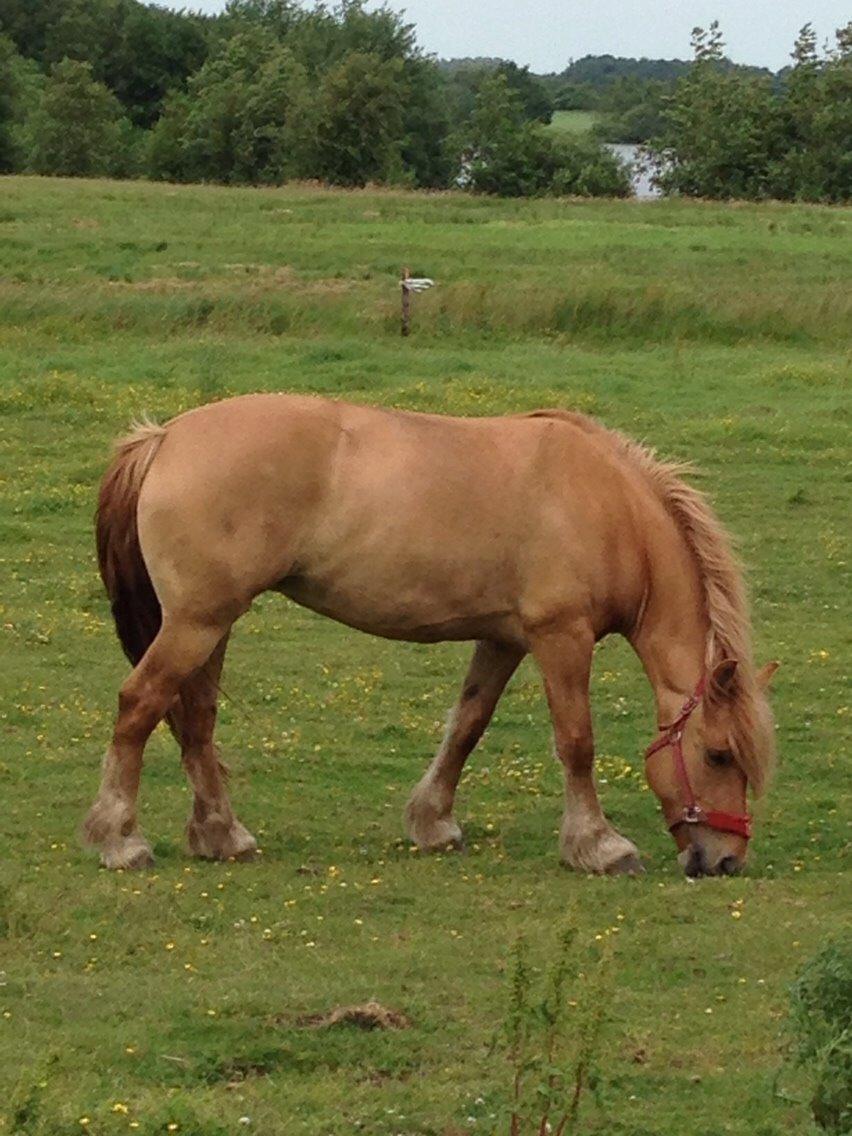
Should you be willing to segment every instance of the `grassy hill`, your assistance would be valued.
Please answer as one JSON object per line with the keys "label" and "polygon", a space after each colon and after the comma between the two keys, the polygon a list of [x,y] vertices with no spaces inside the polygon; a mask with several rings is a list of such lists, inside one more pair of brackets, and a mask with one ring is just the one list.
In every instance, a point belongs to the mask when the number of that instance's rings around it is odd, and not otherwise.
{"label": "grassy hill", "polygon": [[[850,213],[815,207],[616,202],[496,201],[449,194],[231,189],[7,178],[0,181],[0,541],[3,563],[0,690],[0,1131],[38,1136],[79,1133],[452,1134],[495,1131],[512,1074],[494,1039],[506,1012],[508,954],[523,930],[536,968],[546,967],[566,917],[578,926],[581,971],[598,936],[615,941],[615,997],[605,1033],[598,1102],[584,1105],[581,1131],[614,1136],[808,1133],[806,1108],[772,1090],[783,1047],[787,988],[800,963],[848,916],[848,711],[842,606],[848,594],[848,387],[852,309]],[[402,838],[402,805],[438,742],[469,652],[463,645],[428,647],[375,641],[269,597],[236,627],[225,672],[220,734],[238,813],[260,837],[264,856],[252,866],[191,862],[181,847],[188,795],[172,741],[162,730],[151,740],[142,788],[142,823],[156,850],[157,869],[141,875],[105,875],[78,845],[77,826],[94,792],[124,664],[95,572],[91,533],[94,496],[112,436],[141,411],[164,417],[206,400],[256,389],[306,390],[384,404],[476,415],[552,404],[580,408],[697,464],[749,567],[759,659],[781,658],[775,698],[782,761],[774,788],[760,806],[750,872],[742,878],[685,883],[651,794],[643,791],[641,752],[654,730],[650,692],[630,651],[617,640],[600,645],[593,687],[604,808],[647,856],[643,879],[583,879],[560,868],[555,857],[561,786],[536,673],[523,665],[459,791],[468,855],[422,858]],[[408,1030],[313,1029],[311,1016],[373,997],[408,1016]],[[398,279],[402,265],[437,279],[435,290],[415,299],[412,338],[398,337]]]}

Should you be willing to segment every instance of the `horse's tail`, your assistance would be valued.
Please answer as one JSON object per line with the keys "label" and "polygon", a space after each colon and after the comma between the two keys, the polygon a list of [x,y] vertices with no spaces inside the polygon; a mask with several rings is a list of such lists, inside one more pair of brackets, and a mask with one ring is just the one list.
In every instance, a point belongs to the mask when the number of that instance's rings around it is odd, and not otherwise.
{"label": "horse's tail", "polygon": [[131,432],[116,443],[114,458],[101,483],[96,516],[97,553],[101,577],[110,601],[117,634],[126,655],[135,667],[158,633],[161,623],[161,609],[140,547],[137,525],[137,506],[142,483],[165,435],[165,428],[149,422],[134,426]]}

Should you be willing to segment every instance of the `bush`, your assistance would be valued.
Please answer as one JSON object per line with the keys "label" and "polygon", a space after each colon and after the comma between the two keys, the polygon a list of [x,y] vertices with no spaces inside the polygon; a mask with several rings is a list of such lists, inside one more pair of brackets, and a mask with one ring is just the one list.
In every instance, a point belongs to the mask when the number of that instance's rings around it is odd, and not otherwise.
{"label": "bush", "polygon": [[164,112],[154,127],[146,134],[143,161],[146,175],[155,180],[178,181],[191,180],[192,173],[189,169],[185,149],[185,136],[189,111],[189,98],[184,94],[179,92],[172,94],[166,103]]}
{"label": "bush", "polygon": [[369,181],[398,183],[404,180],[402,154],[405,98],[407,89],[403,61],[397,57],[384,61],[376,53],[352,52],[324,75],[319,94],[318,152],[316,173],[331,184],[361,187]]}
{"label": "bush", "polygon": [[667,100],[663,132],[651,144],[661,163],[657,181],[664,192],[715,198],[760,198],[768,196],[768,174],[770,162],[781,152],[781,124],[771,79],[725,68],[721,36],[715,22],[707,33],[697,28],[693,34],[695,61],[686,76],[678,81],[673,95]]}
{"label": "bush", "polygon": [[730,67],[716,22],[706,32],[698,27],[693,34],[695,60],[687,74],[677,82],[673,94],[664,98],[663,124],[650,146],[657,168],[656,181],[664,192],[715,198],[774,198],[842,203],[852,198],[852,155],[848,142],[852,125],[852,23],[836,32],[836,47],[819,57],[814,33],[808,24],[800,33],[793,51],[794,63],[780,87],[769,77]]}
{"label": "bush", "polygon": [[41,99],[28,124],[29,164],[36,173],[65,176],[125,175],[133,159],[128,153],[132,132],[123,116],[117,99],[104,85],[95,81],[89,63],[66,59],[54,67],[44,89]]}
{"label": "bush", "polygon": [[560,195],[626,197],[632,193],[629,170],[615,155],[590,137],[580,135],[574,138],[565,138],[558,141],[555,146],[556,167],[550,185],[550,192]]}
{"label": "bush", "polygon": [[475,109],[458,140],[458,149],[464,156],[464,181],[476,192],[515,197],[538,195],[625,196],[631,192],[628,172],[617,159],[592,138],[558,136],[536,124],[524,120],[520,97],[509,85],[504,75],[497,73],[485,79],[480,89]]}
{"label": "bush", "polygon": [[815,1120],[825,1131],[840,1136],[852,1132],[852,932],[845,937],[829,943],[804,967],[791,991],[791,1023],[795,1039],[795,1063],[809,1070],[812,1078],[811,1108]]}
{"label": "bush", "polygon": [[304,67],[265,28],[251,25],[224,42],[190,81],[188,94],[173,92],[147,142],[147,167],[150,177],[177,180],[220,181],[230,183],[273,184],[314,172],[311,165],[315,119],[314,99]]}
{"label": "bush", "polygon": [[524,936],[516,941],[511,962],[509,1001],[501,1038],[511,1075],[502,1110],[510,1136],[541,1136],[545,1133],[568,1136],[576,1133],[580,1109],[586,1095],[598,1096],[603,1049],[603,1032],[607,1022],[613,993],[613,966],[612,941],[601,936],[600,949],[578,948],[576,927],[568,923],[559,934],[553,960],[537,990]]}
{"label": "bush", "polygon": [[12,172],[20,167],[25,157],[25,130],[27,119],[40,99],[43,82],[43,77],[35,64],[18,54],[11,40],[0,32],[0,173]]}

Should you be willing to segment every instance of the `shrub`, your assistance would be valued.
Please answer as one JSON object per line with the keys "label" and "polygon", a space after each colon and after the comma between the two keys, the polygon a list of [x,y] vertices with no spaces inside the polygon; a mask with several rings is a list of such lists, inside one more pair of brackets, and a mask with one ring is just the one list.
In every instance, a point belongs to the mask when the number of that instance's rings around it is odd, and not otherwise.
{"label": "shrub", "polygon": [[65,176],[93,176],[126,172],[128,157],[126,151],[131,133],[124,120],[118,100],[104,85],[94,80],[90,63],[66,59],[54,67],[46,84],[40,101],[29,122],[29,164],[36,173]]}
{"label": "shrub", "polygon": [[464,179],[475,192],[515,197],[538,195],[625,196],[631,192],[629,176],[622,164],[593,138],[559,136],[524,120],[520,97],[509,85],[504,74],[496,73],[485,80],[480,88],[475,109],[459,139],[459,148],[464,156]]}
{"label": "shrub", "polygon": [[649,145],[657,168],[656,181],[664,192],[715,198],[777,198],[841,203],[852,197],[852,154],[848,142],[852,125],[852,22],[836,32],[836,47],[818,56],[815,35],[808,24],[802,29],[793,50],[794,66],[787,71],[780,86],[768,75],[732,67],[723,54],[723,41],[715,21],[707,32],[698,27],[693,34],[694,64],[665,99],[662,127]]}
{"label": "shrub", "polygon": [[555,168],[549,191],[558,195],[625,197],[631,194],[631,183],[628,169],[615,155],[590,137],[581,136],[559,139],[555,146]]}
{"label": "shrub", "polygon": [[11,172],[21,167],[25,154],[25,124],[40,97],[43,84],[43,77],[36,64],[18,54],[11,40],[0,32],[0,173]]}
{"label": "shrub", "polygon": [[352,52],[324,75],[319,94],[319,109],[317,173],[325,180],[336,185],[359,186],[371,181],[398,182],[403,181],[402,146],[406,86],[403,61],[397,58],[382,60],[376,53]]}
{"label": "shrub", "polygon": [[852,932],[843,938],[830,942],[803,968],[791,991],[791,1023],[795,1039],[794,1059],[797,1064],[808,1069],[812,1078],[811,1107],[814,1119],[825,1131],[841,1136],[852,1132]]}
{"label": "shrub", "polygon": [[522,1136],[548,1133],[565,1136],[575,1133],[581,1105],[588,1092],[597,1093],[603,1029],[607,1021],[613,988],[611,940],[600,937],[602,945],[597,951],[578,950],[576,928],[569,924],[559,933],[554,958],[538,990],[534,989],[533,971],[529,963],[527,942],[522,935],[516,942],[511,959],[509,1002],[501,1038],[511,1071],[511,1080],[503,1110],[510,1136]]}

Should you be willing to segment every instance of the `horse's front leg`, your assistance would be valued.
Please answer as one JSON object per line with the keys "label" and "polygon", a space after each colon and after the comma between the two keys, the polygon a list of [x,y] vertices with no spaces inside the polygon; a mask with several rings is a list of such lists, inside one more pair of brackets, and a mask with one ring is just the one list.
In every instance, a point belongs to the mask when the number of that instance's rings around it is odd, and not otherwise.
{"label": "horse's front leg", "polygon": [[560,837],[560,852],[562,860],[572,867],[585,872],[634,874],[643,871],[636,846],[616,831],[606,819],[599,802],[593,776],[594,746],[589,697],[589,683],[594,642],[592,629],[581,623],[532,637],[532,651],[542,673],[553,725],[556,754],[562,763],[565,777],[565,808]]}
{"label": "horse's front leg", "polygon": [[450,715],[446,732],[438,753],[424,776],[413,791],[406,809],[407,828],[411,839],[424,850],[443,848],[449,845],[461,846],[463,833],[452,815],[455,792],[466,760],[476,745],[490,720],[504,688],[524,656],[524,651],[510,645],[480,640],[477,644],[459,699]]}

